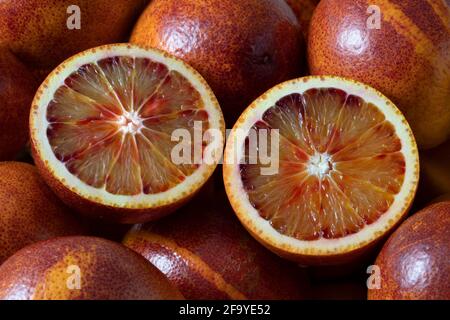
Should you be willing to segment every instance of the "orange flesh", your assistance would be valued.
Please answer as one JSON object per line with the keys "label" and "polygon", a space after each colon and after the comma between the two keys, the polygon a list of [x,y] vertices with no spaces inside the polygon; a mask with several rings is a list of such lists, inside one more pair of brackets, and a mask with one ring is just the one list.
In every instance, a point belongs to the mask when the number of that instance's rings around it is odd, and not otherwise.
{"label": "orange flesh", "polygon": [[[242,181],[251,203],[263,218],[269,221],[273,227],[282,234],[302,240],[333,239],[356,233],[364,227],[378,220],[391,206],[403,183],[405,171],[405,160],[401,150],[402,146],[393,126],[376,107],[355,96],[349,95],[339,89],[328,88],[324,89],[312,89],[302,94],[292,94],[283,98],[265,112],[262,119],[253,126],[257,137],[262,130],[278,129],[279,141],[279,172],[272,175],[263,175],[261,169],[269,166],[261,163],[249,150],[249,138],[247,138],[244,156],[240,169]],[[270,138],[267,143],[270,155]]]}
{"label": "orange flesh", "polygon": [[[199,93],[182,75],[175,71],[169,71],[165,65],[143,58],[135,58],[124,56],[116,56],[83,66],[66,79],[64,85],[58,88],[47,109],[47,118],[48,122],[47,135],[54,154],[66,167],[71,173],[90,186],[97,188],[103,188],[112,194],[121,195],[153,194],[165,191],[177,185],[194,172],[199,164],[194,161],[186,164],[174,164],[171,160],[171,153],[174,146],[181,142],[171,140],[172,131],[181,128],[188,130],[194,138],[194,121],[201,123],[195,130],[200,131],[200,137],[209,128],[208,116]],[[194,144],[192,140],[187,142],[185,150],[190,150],[194,160]],[[203,140],[201,150],[205,148]]]}

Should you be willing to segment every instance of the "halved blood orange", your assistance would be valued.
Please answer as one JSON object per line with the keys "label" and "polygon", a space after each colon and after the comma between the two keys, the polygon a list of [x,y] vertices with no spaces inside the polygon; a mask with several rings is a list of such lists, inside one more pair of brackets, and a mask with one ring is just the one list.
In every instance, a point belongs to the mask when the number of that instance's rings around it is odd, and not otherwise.
{"label": "halved blood orange", "polygon": [[[401,113],[388,99],[374,89],[352,80],[331,76],[319,77],[305,77],[280,84],[264,94],[245,110],[235,125],[229,137],[225,151],[224,180],[228,196],[237,216],[254,237],[267,247],[280,255],[304,264],[318,265],[346,263],[356,259],[390,230],[405,216],[413,200],[417,188],[419,167],[417,147],[410,127]],[[267,147],[269,157],[262,158],[258,151]],[[261,133],[268,137],[265,147]],[[272,145],[272,141],[278,141],[277,149]],[[256,144],[251,137],[260,137]],[[269,166],[277,170],[268,171]]]}
{"label": "halved blood orange", "polygon": [[[221,157],[224,143],[224,121],[219,105],[210,88],[199,74],[185,63],[161,51],[128,44],[118,44],[99,47],[81,53],[64,62],[45,80],[34,99],[30,119],[31,139],[35,161],[44,178],[64,202],[81,212],[114,221],[126,223],[137,223],[156,219],[174,210],[191,197],[206,181],[212,173]],[[180,135],[172,135],[178,129],[185,129]],[[179,155],[181,159],[174,159],[174,155]]]}

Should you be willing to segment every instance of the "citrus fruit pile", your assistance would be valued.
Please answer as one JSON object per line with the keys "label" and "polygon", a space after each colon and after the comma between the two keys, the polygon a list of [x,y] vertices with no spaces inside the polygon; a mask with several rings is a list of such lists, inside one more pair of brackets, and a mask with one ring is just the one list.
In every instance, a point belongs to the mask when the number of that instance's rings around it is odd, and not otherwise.
{"label": "citrus fruit pile", "polygon": [[8,0],[0,2],[0,251],[0,299],[51,300],[93,299],[223,300],[378,299],[449,299],[450,211],[448,149],[450,133],[450,6],[444,0],[252,0],[244,1],[182,0],[84,1]]}

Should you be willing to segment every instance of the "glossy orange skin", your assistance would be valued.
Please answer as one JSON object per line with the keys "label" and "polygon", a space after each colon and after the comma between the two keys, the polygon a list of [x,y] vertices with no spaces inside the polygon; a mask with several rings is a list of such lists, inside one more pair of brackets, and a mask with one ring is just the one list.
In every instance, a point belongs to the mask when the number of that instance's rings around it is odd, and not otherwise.
{"label": "glossy orange skin", "polygon": [[309,24],[314,10],[320,0],[285,0],[293,10],[297,17],[301,26],[302,32],[306,40],[308,35]]}
{"label": "glossy orange skin", "polygon": [[[89,48],[108,43],[124,42],[127,38],[135,21],[149,0],[79,0],[75,1],[69,0],[3,0],[0,4],[0,44],[5,44],[11,48],[14,53],[30,67],[34,68],[35,72],[43,79],[51,70],[64,60],[77,53]],[[70,4],[79,6],[81,14],[81,29],[70,30],[67,26],[67,22],[73,13],[66,13]]]}
{"label": "glossy orange skin", "polygon": [[[173,287],[164,275],[139,255],[123,246],[112,241],[91,237],[63,237],[42,242],[26,247],[7,260],[0,268],[0,299],[35,300],[112,300],[138,299],[142,300],[167,299],[182,299],[181,295],[177,289]],[[79,287],[70,277],[79,274]],[[79,272],[71,271],[75,265]]]}
{"label": "glossy orange skin", "polygon": [[153,0],[141,16],[132,33],[131,42],[151,46],[168,51],[189,63],[202,74],[212,88],[220,103],[228,126],[231,126],[243,110],[258,96],[274,85],[299,75],[303,52],[303,46],[299,23],[291,9],[284,1],[274,0],[248,0],[244,1],[226,0]]}
{"label": "glossy orange skin", "polygon": [[34,94],[37,87],[37,83],[30,71],[6,48],[0,46],[0,161],[9,160],[13,160],[24,147],[28,139],[28,123],[29,113]]}
{"label": "glossy orange skin", "polygon": [[30,244],[59,236],[77,235],[86,234],[86,230],[54,194],[50,190],[40,177],[35,167],[29,164],[14,162],[0,162],[0,264],[20,249]]}
{"label": "glossy orange skin", "polygon": [[441,202],[428,207],[412,216],[392,235],[383,248],[375,263],[381,270],[381,290],[372,289],[367,292],[370,300],[383,299],[441,299],[450,300],[450,266],[449,262],[450,250],[450,202]]}
{"label": "glossy orange skin", "polygon": [[[420,148],[424,149],[433,147],[445,141],[450,134],[450,10],[443,0],[323,0],[318,5],[311,20],[308,47],[308,60],[311,73],[317,75],[331,74],[352,78],[366,83],[376,88],[388,97],[403,111],[413,130]],[[380,7],[381,19],[380,29],[369,28],[367,23],[372,26],[373,13],[366,13],[371,4]]]}
{"label": "glossy orange skin", "polygon": [[[124,239],[124,244],[138,252],[159,268],[180,290],[187,299],[301,299],[306,297],[308,284],[304,270],[282,260],[259,245],[242,227],[234,215],[222,191],[210,191],[213,186],[209,185],[207,190],[185,207],[173,215],[153,224],[135,226]],[[213,277],[221,279],[218,284],[214,284]]]}

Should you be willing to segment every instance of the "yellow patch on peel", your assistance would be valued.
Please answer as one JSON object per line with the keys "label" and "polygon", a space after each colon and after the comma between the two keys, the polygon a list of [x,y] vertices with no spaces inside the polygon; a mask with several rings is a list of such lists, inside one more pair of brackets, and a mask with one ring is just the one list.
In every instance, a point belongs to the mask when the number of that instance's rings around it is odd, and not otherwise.
{"label": "yellow patch on peel", "polygon": [[[83,286],[87,284],[83,276],[83,267],[94,264],[96,259],[91,251],[83,251],[85,252],[70,253],[66,254],[63,258],[48,269],[42,279],[39,280],[33,295],[33,300],[64,300],[80,296]],[[77,281],[76,277],[79,277],[79,288],[77,288]],[[80,274],[77,273],[79,269]]]}
{"label": "yellow patch on peel", "polygon": [[377,0],[372,3],[380,7],[382,15],[384,21],[390,23],[397,33],[406,38],[409,43],[415,48],[415,52],[424,59],[431,62],[435,60],[436,50],[431,50],[434,48],[434,44],[418,26],[413,23],[409,17],[405,15],[401,8],[387,0]]}
{"label": "yellow patch on peel", "polygon": [[445,2],[440,2],[433,0],[426,0],[426,1],[432,8],[435,14],[439,17],[442,22],[443,25],[450,34],[450,19],[449,8],[443,3]]}

